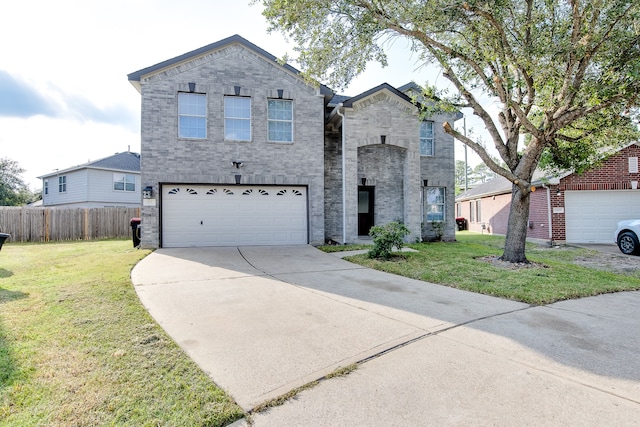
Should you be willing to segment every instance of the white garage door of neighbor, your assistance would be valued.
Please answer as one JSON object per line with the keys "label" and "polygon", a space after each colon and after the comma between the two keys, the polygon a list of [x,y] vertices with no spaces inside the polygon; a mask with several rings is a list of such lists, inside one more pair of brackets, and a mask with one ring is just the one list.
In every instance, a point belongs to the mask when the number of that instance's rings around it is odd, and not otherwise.
{"label": "white garage door of neighbor", "polygon": [[614,243],[613,234],[620,220],[640,218],[640,190],[617,190],[601,191],[565,191],[565,217],[566,239],[567,243]]}
{"label": "white garage door of neighbor", "polygon": [[307,187],[285,187],[222,185],[163,185],[162,196],[162,247],[222,246],[308,244],[307,217]]}

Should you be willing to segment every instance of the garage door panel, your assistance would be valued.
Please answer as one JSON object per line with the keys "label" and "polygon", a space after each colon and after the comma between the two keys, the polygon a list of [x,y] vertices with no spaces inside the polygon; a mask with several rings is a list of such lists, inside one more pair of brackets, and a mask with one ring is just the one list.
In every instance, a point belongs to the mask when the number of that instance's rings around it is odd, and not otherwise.
{"label": "garage door panel", "polygon": [[640,217],[640,190],[623,190],[593,191],[565,191],[565,219],[566,241],[570,243],[613,243],[613,234],[618,221]]}
{"label": "garage door panel", "polygon": [[288,244],[304,244],[308,243],[307,218],[307,193],[305,187],[220,186],[212,185],[171,185],[163,187],[162,216],[163,247],[261,245]]}

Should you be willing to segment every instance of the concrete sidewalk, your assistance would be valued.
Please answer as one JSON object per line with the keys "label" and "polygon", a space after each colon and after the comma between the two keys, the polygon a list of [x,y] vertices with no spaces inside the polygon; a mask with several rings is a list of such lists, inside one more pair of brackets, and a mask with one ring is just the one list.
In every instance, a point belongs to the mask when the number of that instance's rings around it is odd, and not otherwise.
{"label": "concrete sidewalk", "polygon": [[514,425],[634,425],[640,417],[640,292],[606,295],[538,307],[416,281],[360,267],[308,246],[221,248],[160,249],[137,264],[131,275],[142,303],[181,347],[248,412],[265,401],[322,377],[341,366],[364,361],[351,375],[323,381],[282,406],[252,415],[254,425]]}

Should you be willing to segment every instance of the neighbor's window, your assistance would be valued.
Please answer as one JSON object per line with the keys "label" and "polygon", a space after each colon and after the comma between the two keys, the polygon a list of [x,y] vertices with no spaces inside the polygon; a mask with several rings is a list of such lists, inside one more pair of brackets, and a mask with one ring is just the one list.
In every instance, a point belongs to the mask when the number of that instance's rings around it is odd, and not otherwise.
{"label": "neighbor's window", "polygon": [[181,138],[187,138],[202,139],[206,138],[206,94],[186,93],[182,92],[178,94],[178,114],[179,118],[178,135]]}
{"label": "neighbor's window", "polygon": [[268,102],[268,140],[274,142],[293,142],[293,125],[292,100],[269,99]]}
{"label": "neighbor's window", "polygon": [[67,191],[66,176],[59,176],[58,179],[59,193],[62,193]]}
{"label": "neighbor's window", "polygon": [[425,156],[434,156],[434,144],[433,121],[423,121],[420,125],[420,155]]}
{"label": "neighbor's window", "polygon": [[481,200],[479,199],[475,201],[475,205],[476,219],[477,222],[481,222]]}
{"label": "neighbor's window", "polygon": [[426,221],[445,221],[445,187],[427,187],[426,190],[425,205]]}
{"label": "neighbor's window", "polygon": [[470,201],[469,204],[470,219],[468,220],[471,222],[475,222],[474,210],[473,206],[473,202]]}
{"label": "neighbor's window", "polygon": [[116,191],[135,191],[135,175],[130,174],[114,173],[113,176],[113,189]]}
{"label": "neighbor's window", "polygon": [[224,96],[224,114],[225,140],[247,141],[251,141],[251,98],[246,97]]}
{"label": "neighbor's window", "polygon": [[44,183],[44,195],[48,195],[48,180],[45,180]]}

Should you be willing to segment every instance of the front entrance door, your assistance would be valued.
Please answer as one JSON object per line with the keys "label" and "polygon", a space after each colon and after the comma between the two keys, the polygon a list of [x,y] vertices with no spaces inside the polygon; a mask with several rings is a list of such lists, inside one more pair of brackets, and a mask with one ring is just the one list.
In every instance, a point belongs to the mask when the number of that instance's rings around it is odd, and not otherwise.
{"label": "front entrance door", "polygon": [[374,225],[374,191],[375,187],[371,186],[358,186],[358,236],[368,236],[370,228]]}

